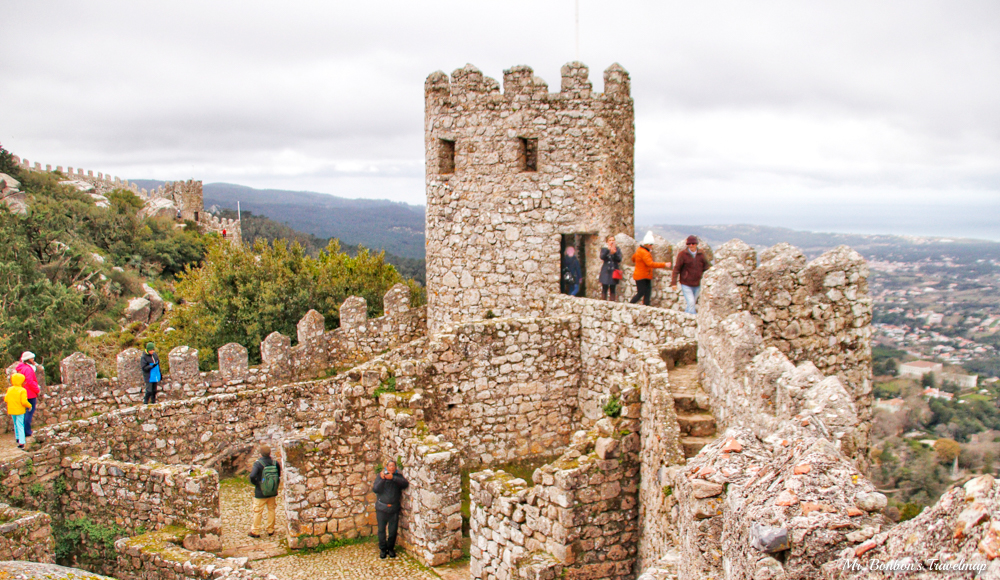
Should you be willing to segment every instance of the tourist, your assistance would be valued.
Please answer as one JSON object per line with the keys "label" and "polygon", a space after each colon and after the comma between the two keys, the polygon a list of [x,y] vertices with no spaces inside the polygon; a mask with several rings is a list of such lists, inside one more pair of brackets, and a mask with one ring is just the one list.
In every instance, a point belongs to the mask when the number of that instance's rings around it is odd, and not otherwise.
{"label": "tourist", "polygon": [[642,298],[644,305],[650,305],[652,289],[652,270],[659,268],[666,268],[667,264],[663,262],[656,262],[652,260],[651,248],[654,243],[653,233],[648,231],[632,257],[635,267],[635,271],[633,277],[636,283],[637,291],[635,295],[631,300],[632,305],[636,303]]}
{"label": "tourist", "polygon": [[691,235],[686,240],[687,248],[679,252],[674,264],[671,283],[671,288],[675,290],[679,278],[686,303],[686,313],[696,314],[696,303],[700,290],[702,276],[711,266],[704,254],[698,247],[699,242],[697,236]]}
{"label": "tourist", "polygon": [[602,300],[616,301],[616,287],[618,283],[622,278],[622,273],[619,265],[622,259],[622,252],[617,248],[614,236],[608,236],[606,243],[606,247],[601,249],[600,257],[603,262],[599,280],[602,286]]}
{"label": "tourist", "polygon": [[30,436],[33,434],[32,423],[33,416],[37,407],[37,400],[40,394],[40,387],[38,382],[36,373],[37,365],[34,354],[29,351],[25,351],[22,355],[19,364],[15,367],[15,372],[21,374],[25,377],[23,386],[27,393],[28,400],[30,406],[24,417],[24,436]]}
{"label": "tourist", "polygon": [[29,401],[26,390],[23,386],[27,377],[20,373],[14,373],[10,378],[11,385],[6,392],[5,399],[8,414],[12,417],[14,424],[15,436],[18,448],[24,449],[26,441],[25,428],[25,412],[34,408]]}
{"label": "tourist", "polygon": [[264,510],[267,509],[267,516],[263,526],[269,536],[275,532],[276,498],[280,482],[281,464],[271,458],[271,449],[269,445],[263,444],[259,447],[260,458],[254,462],[249,478],[250,482],[254,485],[253,516],[250,537],[259,538],[262,530],[261,523]]}
{"label": "tourist", "polygon": [[374,481],[372,489],[376,496],[376,513],[378,529],[378,541],[381,559],[397,557],[394,548],[396,540],[402,491],[408,487],[409,483],[397,469],[396,461],[390,460]]}
{"label": "tourist", "polygon": [[562,279],[563,293],[574,296],[578,293],[582,278],[580,261],[575,255],[575,247],[570,246],[566,248],[562,261]]}
{"label": "tourist", "polygon": [[146,344],[146,351],[142,356],[140,362],[146,385],[143,404],[155,404],[158,384],[162,378],[160,363],[156,352],[154,343],[150,342]]}

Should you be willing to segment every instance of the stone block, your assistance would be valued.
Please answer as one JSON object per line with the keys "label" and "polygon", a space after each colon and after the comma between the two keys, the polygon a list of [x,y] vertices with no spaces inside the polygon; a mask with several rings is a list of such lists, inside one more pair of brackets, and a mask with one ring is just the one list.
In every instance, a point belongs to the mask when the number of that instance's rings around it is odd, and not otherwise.
{"label": "stone block", "polygon": [[405,313],[410,310],[411,296],[411,292],[409,286],[399,283],[388,290],[384,296],[383,302],[384,314],[387,316],[397,316]]}
{"label": "stone block", "polygon": [[297,324],[297,338],[299,344],[306,344],[315,339],[322,337],[325,332],[325,317],[315,310],[310,309]]}
{"label": "stone block", "polygon": [[[291,342],[290,338],[285,336],[280,333],[275,331],[268,335],[265,340],[261,343],[261,352],[263,365],[267,367],[270,374],[277,378],[285,378],[291,375]],[[302,335],[300,330],[300,341]]]}
{"label": "stone block", "polygon": [[224,380],[229,381],[244,379],[247,375],[249,370],[248,359],[248,354],[246,348],[241,345],[234,343],[230,343],[220,348],[218,352],[219,364],[219,370]]}
{"label": "stone block", "polygon": [[347,330],[352,330],[366,325],[368,320],[367,309],[367,304],[364,298],[356,296],[349,296],[340,307],[340,328]]}
{"label": "stone block", "polygon": [[170,351],[168,357],[171,378],[177,381],[186,382],[196,380],[199,376],[199,371],[198,350],[187,346],[178,346]]}
{"label": "stone block", "polygon": [[117,355],[117,373],[120,386],[125,389],[132,388],[144,388],[145,382],[140,362],[142,354],[137,348],[129,348]]}
{"label": "stone block", "polygon": [[80,352],[76,352],[61,361],[60,366],[61,377],[64,384],[75,386],[85,389],[91,388],[95,386],[97,381],[96,372],[96,364],[94,359],[87,357]]}

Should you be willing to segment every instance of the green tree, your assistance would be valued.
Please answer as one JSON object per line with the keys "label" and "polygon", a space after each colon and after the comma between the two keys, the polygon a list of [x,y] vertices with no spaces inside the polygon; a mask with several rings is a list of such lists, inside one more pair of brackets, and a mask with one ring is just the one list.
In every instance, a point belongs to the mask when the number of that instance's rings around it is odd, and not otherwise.
{"label": "green tree", "polygon": [[934,448],[940,461],[947,463],[951,463],[954,459],[958,457],[961,452],[961,448],[958,442],[947,438],[939,438],[934,444]]}
{"label": "green tree", "polygon": [[[188,305],[175,313],[172,323],[179,335],[173,338],[198,349],[202,364],[207,365],[214,359],[215,351],[224,344],[234,342],[246,346],[252,362],[260,362],[260,342],[274,330],[294,338],[297,323],[309,309],[315,309],[324,315],[328,326],[335,327],[339,324],[339,307],[348,296],[355,295],[365,298],[370,318],[382,315],[382,297],[388,289],[404,280],[392,266],[385,264],[383,254],[372,254],[365,250],[352,257],[340,251],[339,243],[334,239],[316,258],[309,257],[300,245],[279,240],[270,245],[258,240],[251,248],[218,241],[210,244],[204,264],[196,268],[189,267],[180,277],[176,292]],[[422,299],[421,287],[409,281],[416,303]]]}

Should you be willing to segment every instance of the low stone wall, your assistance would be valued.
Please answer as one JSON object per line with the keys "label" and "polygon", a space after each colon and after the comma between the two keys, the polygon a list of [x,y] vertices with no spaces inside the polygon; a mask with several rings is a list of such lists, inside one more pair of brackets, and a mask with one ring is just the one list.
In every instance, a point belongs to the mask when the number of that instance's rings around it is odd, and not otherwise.
{"label": "low stone wall", "polygon": [[54,542],[51,529],[51,519],[49,515],[41,512],[29,511],[14,508],[6,504],[0,504],[0,561],[19,560],[43,563],[54,563]]}
{"label": "low stone wall", "polygon": [[822,566],[827,578],[839,580],[885,580],[904,576],[908,573],[890,569],[885,565],[891,561],[908,566],[916,578],[1000,578],[1000,487],[993,476],[986,474],[970,480],[961,486],[954,486],[944,493],[937,504],[925,509],[916,517],[887,530],[877,528],[865,533],[869,538],[853,548],[843,550],[839,557]]}
{"label": "low stone wall", "polygon": [[279,445],[282,438],[322,422],[336,411],[350,406],[352,401],[371,394],[356,394],[350,389],[351,379],[347,374],[329,379],[285,385],[271,388],[169,402],[156,405],[126,408],[83,420],[63,423],[39,430],[36,439],[44,445],[76,440],[82,453],[94,456],[110,454],[117,459],[139,463],[150,460],[171,464],[214,464],[218,457],[232,453],[234,448],[264,441]]}
{"label": "low stone wall", "polygon": [[[830,442],[789,423],[763,441],[747,429],[731,429],[683,466],[668,469],[669,497],[679,540],[679,577],[683,580],[713,577],[741,580],[761,578],[813,579],[823,577],[821,567],[844,550],[865,540],[889,523],[880,512],[886,506],[885,498]],[[782,531],[789,541],[783,546],[755,546],[755,538],[762,537],[759,526]]]}
{"label": "low stone wall", "polygon": [[170,527],[131,538],[122,538],[116,542],[117,564],[114,576],[121,580],[278,580],[272,575],[262,575],[248,568],[246,558],[220,558],[211,553],[184,549],[180,544],[191,532],[180,527]]}
{"label": "low stone wall", "polygon": [[601,408],[608,395],[607,385],[615,378],[629,371],[635,360],[645,358],[646,353],[655,352],[656,346],[677,338],[693,338],[695,333],[695,317],[677,311],[645,306],[571,297],[559,294],[549,295],[546,310],[547,316],[571,314],[580,318],[580,354],[582,362],[579,404],[582,414],[582,424],[587,428],[602,417]]}
{"label": "low stone wall", "polygon": [[569,450],[558,460],[535,471],[532,486],[505,473],[488,470],[471,474],[471,570],[474,578],[593,578],[634,579],[638,547],[639,416],[640,412],[639,392],[629,387],[621,393],[623,404],[622,418],[604,418],[589,433],[579,432]]}
{"label": "low stone wall", "polygon": [[94,522],[121,527],[130,535],[139,530],[154,530],[167,526],[181,526],[191,531],[192,537],[184,539],[186,545],[209,550],[221,549],[221,524],[218,475],[216,471],[187,465],[137,464],[89,457],[63,459],[67,481],[65,493],[61,499],[63,515],[68,518],[86,517]]}

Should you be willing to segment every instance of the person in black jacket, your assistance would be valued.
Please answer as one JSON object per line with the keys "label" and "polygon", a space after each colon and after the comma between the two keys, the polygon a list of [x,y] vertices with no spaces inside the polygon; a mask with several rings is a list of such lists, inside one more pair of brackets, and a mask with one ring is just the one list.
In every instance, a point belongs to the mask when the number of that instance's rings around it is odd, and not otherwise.
{"label": "person in black jacket", "polygon": [[262,516],[266,506],[268,514],[264,526],[269,536],[273,534],[275,530],[276,502],[276,495],[266,495],[261,487],[265,467],[273,465],[277,467],[279,479],[281,472],[281,464],[271,458],[271,447],[264,443],[259,449],[261,457],[254,463],[249,478],[250,482],[254,485],[253,516],[252,525],[249,536],[255,538],[260,537]]}
{"label": "person in black jacket", "polygon": [[146,351],[141,357],[140,362],[146,384],[146,388],[143,400],[144,404],[155,404],[156,400],[157,387],[162,378],[160,362],[156,353],[154,343],[150,342],[146,344]]}
{"label": "person in black jacket", "polygon": [[[600,254],[600,258],[603,262],[599,278],[602,288],[602,300],[606,300],[610,291],[610,301],[616,302],[616,287],[622,276],[619,265],[622,260],[622,255],[621,250],[617,248],[614,236],[609,236],[606,240],[606,247],[602,248]],[[618,278],[613,277],[616,271],[619,272]]]}
{"label": "person in black jacket", "polygon": [[378,528],[378,540],[381,559],[397,557],[394,548],[396,540],[402,491],[408,487],[409,483],[397,470],[397,466],[395,461],[390,460],[383,471],[379,472],[371,488],[376,495],[376,512]]}

